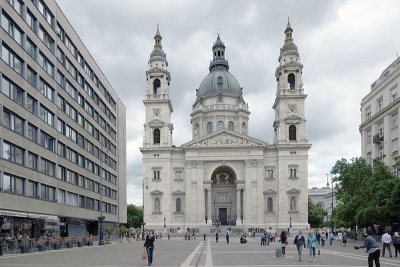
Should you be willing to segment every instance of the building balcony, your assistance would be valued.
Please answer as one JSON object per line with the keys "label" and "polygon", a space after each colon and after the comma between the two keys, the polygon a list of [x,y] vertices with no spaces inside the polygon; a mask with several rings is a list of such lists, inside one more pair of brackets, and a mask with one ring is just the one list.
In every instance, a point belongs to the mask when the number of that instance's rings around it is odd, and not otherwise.
{"label": "building balcony", "polygon": [[377,134],[373,136],[373,143],[376,144],[380,144],[383,140],[384,142],[384,136],[379,136],[379,134]]}

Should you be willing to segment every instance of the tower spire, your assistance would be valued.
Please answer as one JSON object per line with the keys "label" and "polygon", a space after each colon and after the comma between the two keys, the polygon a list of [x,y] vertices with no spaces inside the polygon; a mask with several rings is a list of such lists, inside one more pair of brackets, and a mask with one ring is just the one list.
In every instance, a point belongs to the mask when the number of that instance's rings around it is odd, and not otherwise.
{"label": "tower spire", "polygon": [[157,30],[155,35],[154,38],[155,41],[154,48],[158,48],[162,49],[161,41],[162,39],[159,29],[159,23],[157,23]]}

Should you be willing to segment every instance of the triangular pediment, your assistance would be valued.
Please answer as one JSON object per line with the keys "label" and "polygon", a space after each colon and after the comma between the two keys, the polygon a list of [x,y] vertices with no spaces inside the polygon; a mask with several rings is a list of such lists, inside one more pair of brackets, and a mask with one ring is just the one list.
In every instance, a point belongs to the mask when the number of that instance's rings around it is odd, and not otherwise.
{"label": "triangular pediment", "polygon": [[155,190],[153,191],[149,194],[154,195],[161,195],[164,193],[158,190]]}
{"label": "triangular pediment", "polygon": [[303,119],[299,116],[295,114],[292,114],[288,116],[284,119],[285,121],[292,120],[298,120],[296,121],[301,120]]}
{"label": "triangular pediment", "polygon": [[220,147],[263,147],[268,145],[266,142],[244,135],[225,129],[223,129],[216,132],[210,134],[191,141],[187,143],[182,145],[183,148],[199,148]]}
{"label": "triangular pediment", "polygon": [[160,73],[164,73],[168,72],[166,70],[156,66],[157,67],[153,67],[147,71],[147,74]]}
{"label": "triangular pediment", "polygon": [[175,190],[177,191],[172,192],[172,195],[183,195],[181,196],[185,195],[185,192],[184,192],[180,190]]}
{"label": "triangular pediment", "polygon": [[292,195],[296,195],[300,193],[300,190],[293,188],[289,190],[288,189],[287,194]]}

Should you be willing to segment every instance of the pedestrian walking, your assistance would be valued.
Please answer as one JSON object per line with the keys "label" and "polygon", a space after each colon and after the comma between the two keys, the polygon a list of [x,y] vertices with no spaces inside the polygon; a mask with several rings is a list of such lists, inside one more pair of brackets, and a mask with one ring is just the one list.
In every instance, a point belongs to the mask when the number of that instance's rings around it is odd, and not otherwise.
{"label": "pedestrian walking", "polygon": [[152,264],[153,259],[154,243],[155,239],[154,232],[153,230],[149,230],[149,234],[146,236],[146,240],[145,241],[144,246],[146,249],[148,261],[148,266],[151,266]]}
{"label": "pedestrian walking", "polygon": [[337,242],[338,246],[341,246],[342,245],[342,241],[343,235],[341,231],[339,231],[337,235]]}
{"label": "pedestrian walking", "polygon": [[321,243],[321,235],[317,230],[316,232],[316,237],[319,244]]}
{"label": "pedestrian walking", "polygon": [[228,245],[229,243],[229,237],[230,239],[229,231],[227,231],[226,234],[226,241]]}
{"label": "pedestrian walking", "polygon": [[324,247],[325,246],[325,242],[326,238],[325,237],[325,233],[322,233],[321,238],[321,246]]}
{"label": "pedestrian walking", "polygon": [[269,246],[270,240],[270,233],[268,232],[266,232],[266,241],[268,246]]}
{"label": "pedestrian walking", "polygon": [[314,232],[312,231],[310,231],[308,235],[307,246],[309,250],[310,258],[310,262],[315,261],[315,253],[317,248],[319,248],[319,244],[316,237]]}
{"label": "pedestrian walking", "polygon": [[273,236],[273,241],[274,243],[276,239],[276,235],[278,234],[274,233]]}
{"label": "pedestrian walking", "polygon": [[303,237],[301,230],[300,232],[299,230],[298,236],[297,234],[294,240],[294,244],[295,244],[298,251],[298,260],[301,261],[302,255],[302,251],[303,247],[306,248],[305,241],[304,235]]}
{"label": "pedestrian walking", "polygon": [[329,245],[332,246],[333,241],[335,238],[333,232],[330,232],[329,235]]}
{"label": "pedestrian walking", "polygon": [[218,243],[218,237],[219,239],[218,233],[217,231],[216,234],[216,243]]}
{"label": "pedestrian walking", "polygon": [[395,232],[394,234],[393,241],[395,253],[395,257],[397,257],[397,253],[398,251],[400,255],[400,236],[398,232]]}
{"label": "pedestrian walking", "polygon": [[168,231],[168,240],[170,240],[170,231]]}
{"label": "pedestrian walking", "polygon": [[265,239],[265,234],[263,233],[261,233],[261,246],[265,246],[265,242],[266,244]]}
{"label": "pedestrian walking", "polygon": [[203,234],[204,242],[206,239],[206,233]]}
{"label": "pedestrian walking", "polygon": [[376,267],[380,267],[379,256],[380,258],[380,251],[379,246],[375,239],[370,236],[366,233],[364,233],[364,235],[366,238],[363,245],[358,247],[359,246],[354,246],[355,249],[364,248],[368,249],[365,251],[369,254],[368,259],[368,265],[369,267],[373,267],[373,263],[375,260],[375,263]]}
{"label": "pedestrian walking", "polygon": [[343,233],[342,242],[344,247],[346,247],[347,243],[347,236],[346,232]]}
{"label": "pedestrian walking", "polygon": [[280,237],[281,249],[283,257],[285,257],[285,251],[287,243],[287,236],[285,232],[286,231],[282,231]]}
{"label": "pedestrian walking", "polygon": [[385,248],[388,248],[390,257],[392,257],[391,246],[390,246],[392,242],[392,237],[389,235],[387,230],[386,229],[385,234],[382,235],[383,250],[382,251],[382,257],[385,257]]}

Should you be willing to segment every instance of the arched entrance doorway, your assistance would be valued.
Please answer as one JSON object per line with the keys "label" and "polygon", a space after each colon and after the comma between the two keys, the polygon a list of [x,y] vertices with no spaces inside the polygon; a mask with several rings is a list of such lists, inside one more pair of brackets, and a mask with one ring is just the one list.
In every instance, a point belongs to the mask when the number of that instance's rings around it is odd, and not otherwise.
{"label": "arched entrance doorway", "polygon": [[211,197],[212,201],[211,204],[212,220],[213,224],[218,223],[221,225],[235,225],[237,217],[236,210],[237,201],[236,198],[236,177],[235,173],[231,167],[225,166],[221,166],[216,169],[213,173],[211,179]]}

